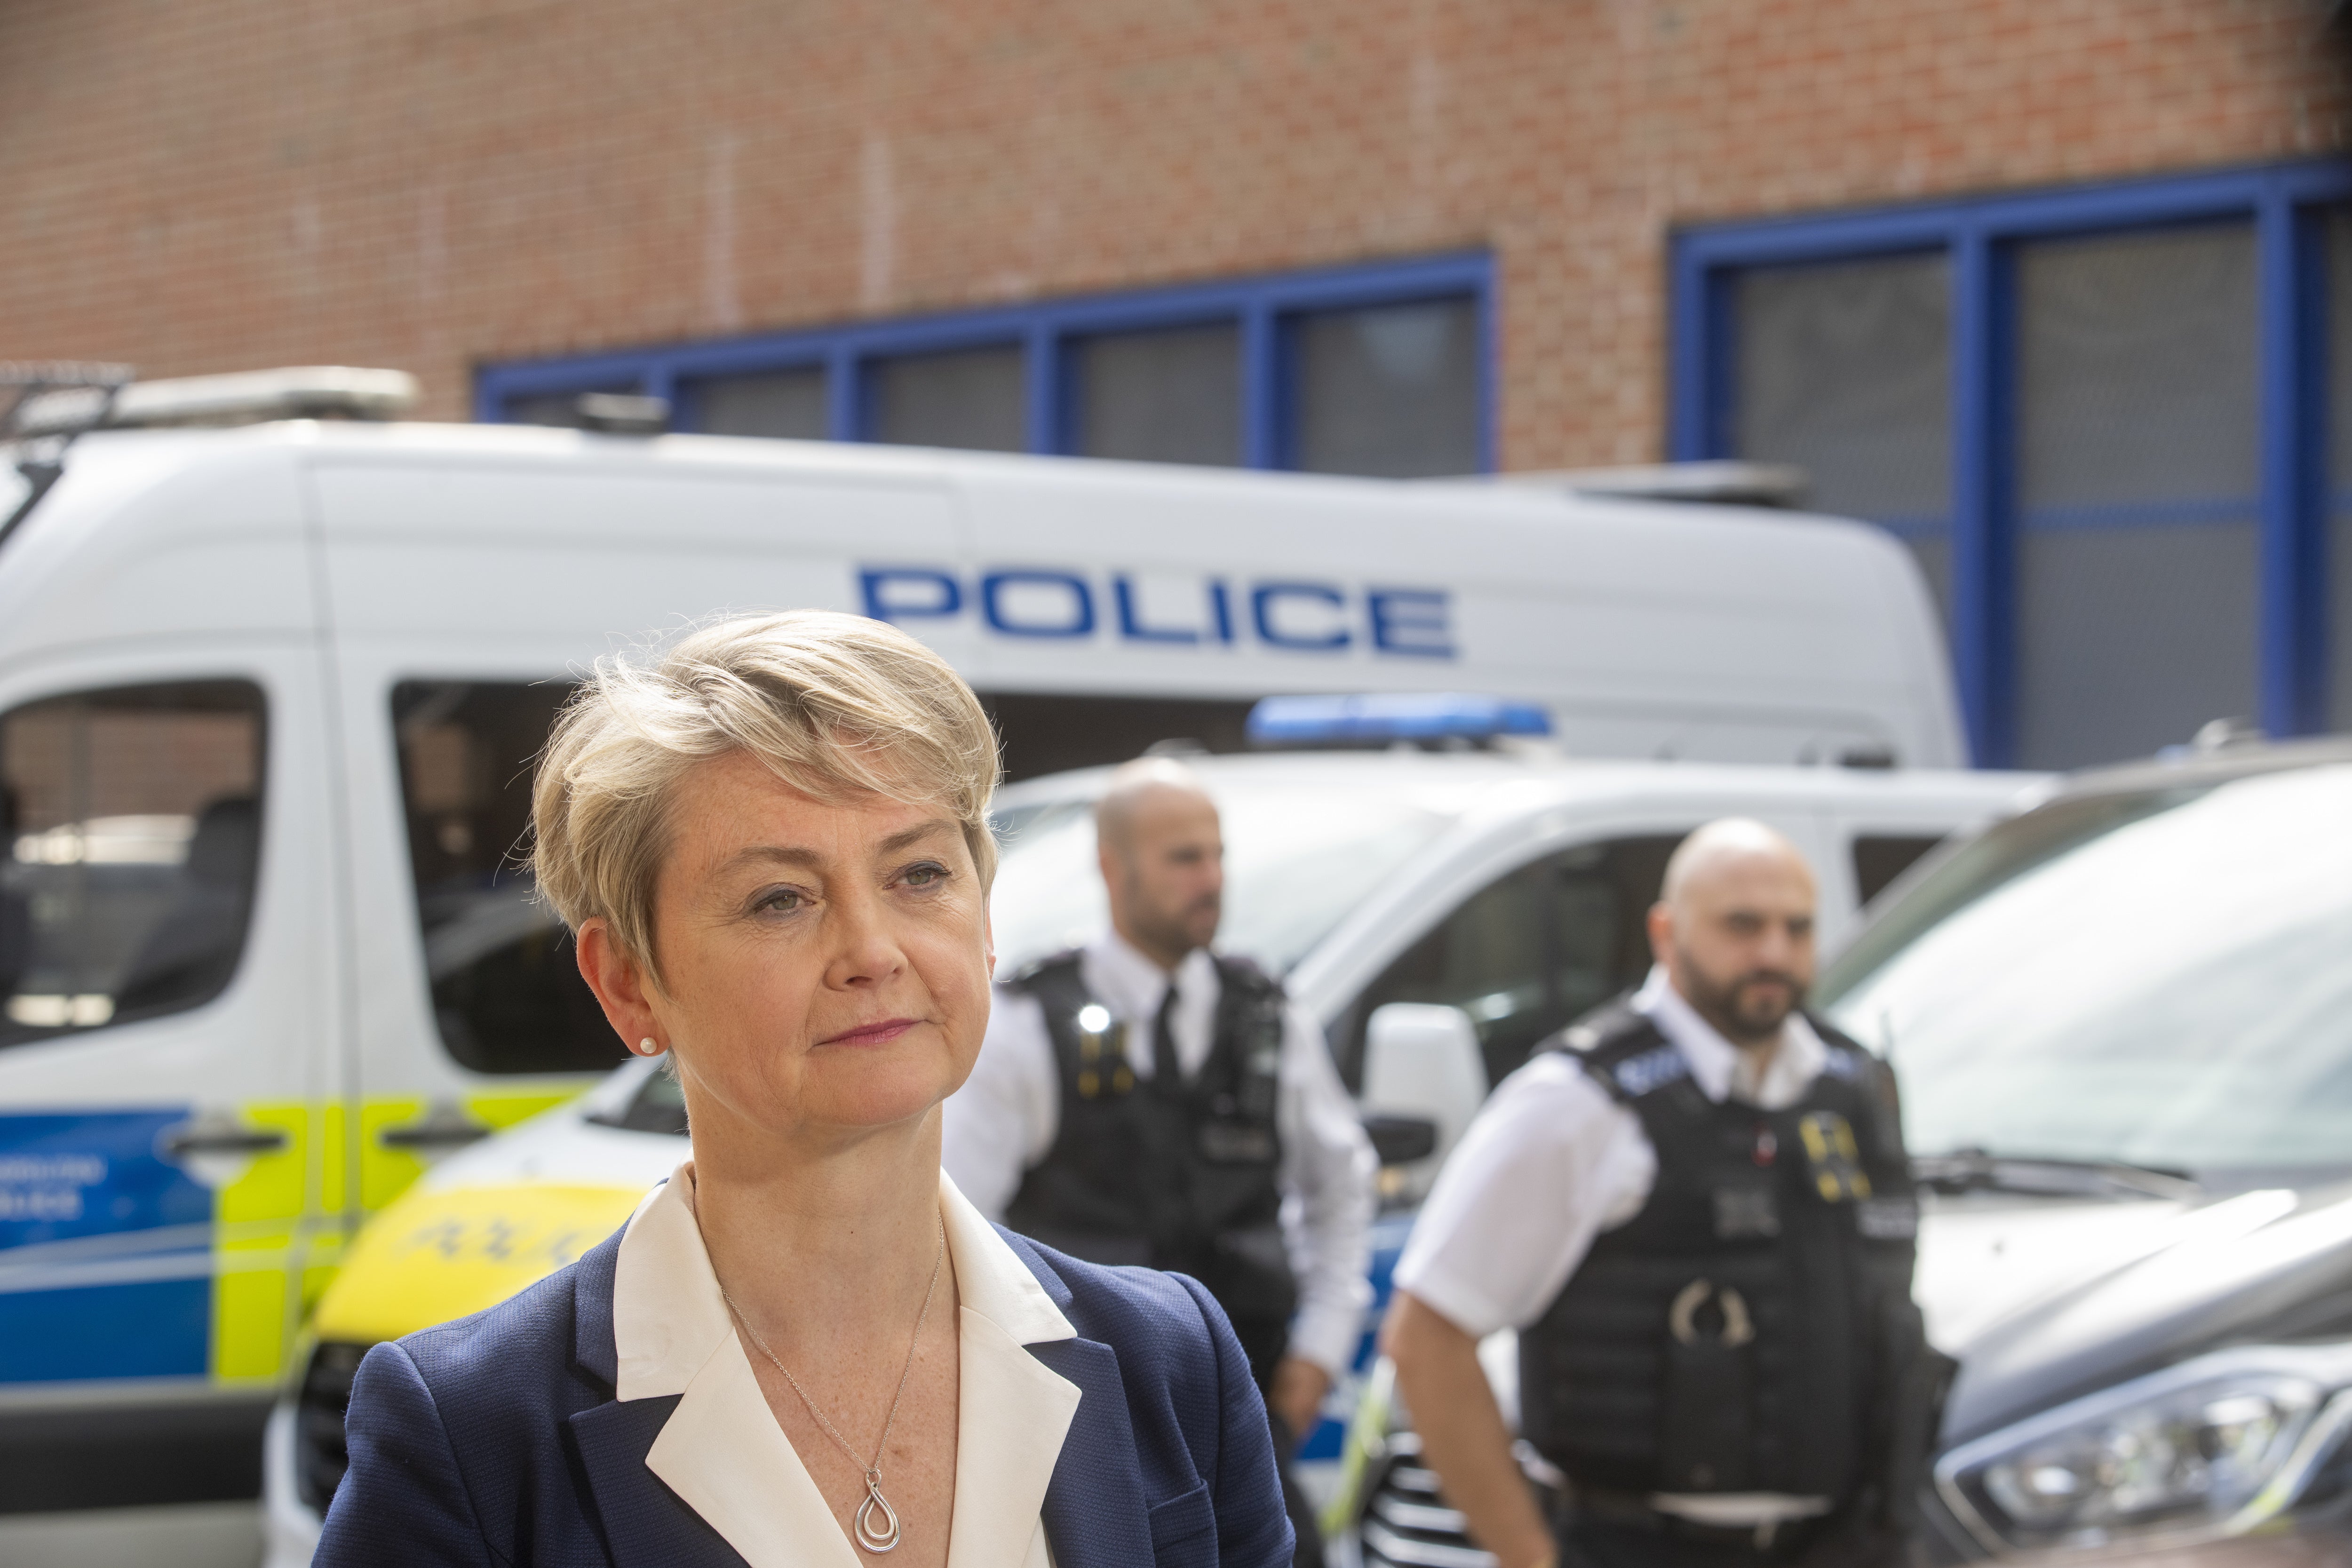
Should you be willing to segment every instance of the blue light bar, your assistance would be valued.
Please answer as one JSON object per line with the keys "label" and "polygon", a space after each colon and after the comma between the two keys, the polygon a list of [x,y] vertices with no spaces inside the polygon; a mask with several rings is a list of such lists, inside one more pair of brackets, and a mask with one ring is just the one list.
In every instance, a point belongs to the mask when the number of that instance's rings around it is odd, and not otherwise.
{"label": "blue light bar", "polygon": [[1246,723],[1248,742],[1260,747],[1353,745],[1454,741],[1483,742],[1507,736],[1548,736],[1553,731],[1548,711],[1540,704],[1460,693],[1270,696],[1255,704]]}

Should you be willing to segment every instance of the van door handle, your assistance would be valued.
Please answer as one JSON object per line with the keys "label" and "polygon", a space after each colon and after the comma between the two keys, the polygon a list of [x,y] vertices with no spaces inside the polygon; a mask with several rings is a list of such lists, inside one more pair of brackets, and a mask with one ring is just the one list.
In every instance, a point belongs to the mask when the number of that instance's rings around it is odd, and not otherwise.
{"label": "van door handle", "polygon": [[412,1123],[383,1128],[378,1134],[378,1144],[388,1149],[413,1150],[446,1150],[470,1144],[490,1136],[495,1129],[460,1114],[435,1114]]}
{"label": "van door handle", "polygon": [[166,1131],[159,1141],[160,1151],[167,1160],[178,1160],[190,1155],[215,1154],[257,1155],[282,1151],[291,1141],[288,1132],[278,1129],[232,1127],[203,1127],[188,1124]]}

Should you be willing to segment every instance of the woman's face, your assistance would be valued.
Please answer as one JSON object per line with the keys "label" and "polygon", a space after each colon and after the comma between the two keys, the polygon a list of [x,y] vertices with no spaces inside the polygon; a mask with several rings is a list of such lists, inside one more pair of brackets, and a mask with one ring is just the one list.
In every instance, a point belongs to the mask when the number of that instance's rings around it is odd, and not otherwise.
{"label": "woman's face", "polygon": [[675,1052],[698,1138],[722,1126],[787,1139],[850,1135],[921,1117],[963,1083],[979,1051],[987,1021],[992,956],[985,899],[960,824],[944,807],[868,797],[847,804],[824,804],[784,784],[747,753],[702,762],[678,781],[672,805],[672,844],[655,887],[655,939],[664,979],[641,989],[653,1038]]}

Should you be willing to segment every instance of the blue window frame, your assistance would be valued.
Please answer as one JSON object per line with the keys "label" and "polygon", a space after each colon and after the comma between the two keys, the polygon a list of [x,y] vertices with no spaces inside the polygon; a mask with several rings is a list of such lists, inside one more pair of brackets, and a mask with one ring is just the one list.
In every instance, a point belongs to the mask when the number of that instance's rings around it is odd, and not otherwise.
{"label": "blue window frame", "polygon": [[[573,393],[627,388],[670,399],[680,429],[704,429],[703,385],[772,377],[773,407],[813,408],[806,388],[789,384],[793,372],[822,372],[824,429],[806,432],[843,440],[878,439],[885,413],[879,388],[888,364],[919,356],[966,353],[967,368],[984,374],[983,350],[1018,349],[1025,406],[1020,425],[1028,452],[1069,455],[1085,449],[1084,351],[1090,340],[1190,328],[1230,327],[1238,333],[1238,447],[1212,447],[1220,455],[1237,449],[1240,466],[1265,468],[1300,467],[1300,339],[1307,326],[1338,313],[1422,305],[1466,306],[1475,354],[1467,440],[1454,443],[1475,470],[1494,467],[1494,269],[1488,255],[1471,253],[1059,300],[977,310],[487,365],[477,372],[476,418],[497,423]],[[1439,341],[1448,324],[1439,321],[1376,334],[1375,351],[1427,341],[1431,355],[1452,353],[1436,371],[1461,385],[1459,351]]]}
{"label": "blue window frame", "polygon": [[[2330,524],[2352,474],[2331,472],[2329,388],[2347,380],[2328,361],[2331,265],[2336,269],[2336,310],[2347,309],[2341,261],[2331,264],[2329,234],[2352,195],[2352,170],[2334,162],[2289,163],[1862,211],[1695,226],[1675,234],[1671,249],[1669,455],[1680,460],[1739,455],[1738,309],[1744,282],[1772,270],[1907,257],[1936,259],[1948,281],[1948,510],[1877,518],[1914,543],[1930,534],[1948,541],[1947,606],[1957,677],[1976,760],[1990,766],[2030,759],[2021,683],[2035,644],[2021,578],[2025,558],[2063,531],[2108,526],[2151,528],[2236,524],[2247,531],[2252,627],[2248,683],[2262,722],[2274,735],[2315,731],[2352,704],[2329,689],[2330,646],[2351,638],[2352,594],[2330,595]],[[2074,493],[2066,483],[2037,487],[2028,466],[2028,393],[2050,402],[2048,366],[2026,363],[2023,314],[2036,306],[2034,268],[2066,243],[2234,229],[2242,233],[2250,334],[2243,456],[2244,486],[2107,508],[2038,500]]]}

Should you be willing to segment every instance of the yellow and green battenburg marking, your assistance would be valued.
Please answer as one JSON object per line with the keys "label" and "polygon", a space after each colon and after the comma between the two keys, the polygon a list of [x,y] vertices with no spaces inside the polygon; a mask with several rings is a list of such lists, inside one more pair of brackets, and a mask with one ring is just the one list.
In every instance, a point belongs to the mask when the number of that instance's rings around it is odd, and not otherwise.
{"label": "yellow and green battenburg marking", "polygon": [[[457,1263],[457,1273],[443,1280],[441,1268],[404,1268],[370,1279],[362,1290],[332,1291],[340,1270],[372,1254],[373,1224],[348,1246],[343,1234],[352,1173],[348,1114],[343,1103],[251,1103],[241,1110],[245,1122],[287,1134],[285,1146],[260,1155],[215,1197],[208,1370],[214,1383],[266,1386],[275,1384],[304,1318],[331,1296],[353,1301],[388,1291],[387,1304],[356,1314],[384,1327],[371,1338],[393,1337],[490,1305],[571,1259],[547,1264],[576,1229],[611,1216],[584,1244],[591,1247],[625,1219],[640,1193],[614,1189],[516,1186],[483,1190],[446,1212],[445,1220],[464,1213],[476,1226],[441,1264]],[[379,1131],[420,1118],[427,1107],[421,1098],[369,1100],[360,1109],[359,1209],[370,1213],[394,1205],[426,1167],[414,1152],[382,1146]],[[568,1089],[468,1098],[467,1111],[484,1124],[500,1130],[572,1097]],[[506,1202],[495,1215],[479,1200],[492,1193]],[[476,1263],[465,1262],[467,1247],[483,1251]],[[490,1255],[502,1247],[513,1254],[503,1260]]]}

